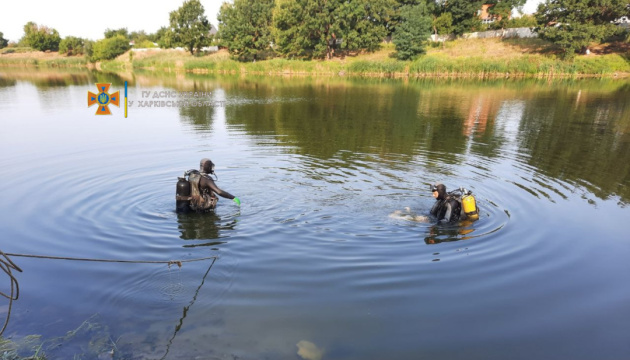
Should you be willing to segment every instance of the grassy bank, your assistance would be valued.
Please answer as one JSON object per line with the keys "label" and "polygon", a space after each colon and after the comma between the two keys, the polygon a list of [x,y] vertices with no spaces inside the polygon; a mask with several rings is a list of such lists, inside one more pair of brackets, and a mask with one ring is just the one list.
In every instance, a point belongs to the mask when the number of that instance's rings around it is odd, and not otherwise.
{"label": "grassy bank", "polygon": [[81,56],[67,56],[61,55],[55,52],[51,52],[47,53],[43,52],[35,51],[29,48],[7,48],[0,50],[0,66],[5,66],[46,67],[75,67],[79,68],[84,67],[88,67],[89,63],[85,57]]}
{"label": "grassy bank", "polygon": [[[428,48],[427,53],[414,61],[398,61],[393,58],[394,49],[393,44],[384,44],[380,50],[374,53],[337,57],[332,60],[291,60],[278,58],[269,60],[245,63],[232,60],[225,50],[210,55],[194,56],[182,51],[168,50],[156,50],[123,54],[115,60],[97,63],[97,69],[117,72],[137,69],[172,72],[186,71],[195,73],[277,75],[340,75],[402,77],[442,77],[487,78],[522,77],[534,78],[547,77],[630,77],[630,46],[618,48],[613,52],[606,48],[596,49],[592,55],[577,56],[568,62],[556,57],[550,44],[537,39],[470,39],[454,41]],[[0,55],[0,65],[7,64],[30,65],[51,67],[58,66],[89,66],[83,58],[70,58],[56,57],[32,58],[22,54]]]}

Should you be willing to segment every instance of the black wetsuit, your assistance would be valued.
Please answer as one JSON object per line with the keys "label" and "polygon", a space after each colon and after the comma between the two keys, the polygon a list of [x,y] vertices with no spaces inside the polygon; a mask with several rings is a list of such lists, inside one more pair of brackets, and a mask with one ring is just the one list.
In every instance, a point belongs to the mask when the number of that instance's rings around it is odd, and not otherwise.
{"label": "black wetsuit", "polygon": [[452,223],[456,222],[460,219],[461,209],[461,204],[458,200],[451,196],[447,194],[446,198],[438,198],[436,202],[433,206],[431,210],[431,215],[435,216],[439,221]]}

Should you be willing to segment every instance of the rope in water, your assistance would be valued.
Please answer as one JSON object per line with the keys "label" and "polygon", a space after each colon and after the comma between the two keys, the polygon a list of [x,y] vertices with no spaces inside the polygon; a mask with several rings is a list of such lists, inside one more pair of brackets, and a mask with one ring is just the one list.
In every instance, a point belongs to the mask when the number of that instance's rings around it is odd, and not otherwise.
{"label": "rope in water", "polygon": [[22,273],[22,269],[15,265],[11,259],[4,253],[0,249],[0,254],[3,258],[0,258],[0,268],[10,277],[11,281],[10,291],[10,295],[5,294],[4,292],[0,292],[0,294],[9,300],[9,302],[6,319],[2,328],[0,331],[0,335],[2,335],[6,328],[7,328],[11,312],[12,302],[19,297],[19,287],[18,282],[14,275],[12,274],[12,270],[16,270]]}
{"label": "rope in water", "polygon": [[14,270],[22,272],[22,269],[15,264],[8,256],[35,258],[42,259],[81,261],[99,262],[120,263],[153,264],[166,264],[170,267],[172,265],[176,265],[181,268],[183,263],[193,262],[213,259],[213,264],[219,256],[213,256],[200,258],[181,260],[159,260],[155,261],[147,260],[130,260],[108,259],[80,258],[26,254],[6,253],[0,250],[0,267],[11,279],[10,295],[0,291],[0,295],[8,299],[9,302],[6,319],[0,333],[2,336],[8,325],[13,301],[18,299],[19,295],[19,284],[12,272]]}
{"label": "rope in water", "polygon": [[108,259],[81,258],[38,255],[26,254],[4,253],[1,250],[0,253],[6,256],[24,257],[46,259],[60,260],[81,261],[102,262],[125,263],[137,263],[158,264],[177,265],[181,267],[182,262],[183,263],[200,261],[212,259],[217,259],[219,256],[214,256],[199,258],[183,260],[159,260],[155,261],[145,260],[130,260]]}

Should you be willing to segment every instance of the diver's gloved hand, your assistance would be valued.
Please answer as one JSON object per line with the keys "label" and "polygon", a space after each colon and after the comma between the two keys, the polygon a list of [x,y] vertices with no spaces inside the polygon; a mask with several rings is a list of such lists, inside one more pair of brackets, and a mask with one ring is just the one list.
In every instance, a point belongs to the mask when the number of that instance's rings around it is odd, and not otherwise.
{"label": "diver's gloved hand", "polygon": [[233,202],[237,204],[239,207],[241,204],[241,202],[239,198],[238,197],[234,197]]}

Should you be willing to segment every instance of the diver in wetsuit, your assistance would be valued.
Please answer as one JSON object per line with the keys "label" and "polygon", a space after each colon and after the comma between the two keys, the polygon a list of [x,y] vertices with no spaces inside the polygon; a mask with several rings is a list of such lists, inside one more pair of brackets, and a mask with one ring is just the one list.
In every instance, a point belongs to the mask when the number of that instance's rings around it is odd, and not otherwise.
{"label": "diver in wetsuit", "polygon": [[[218,201],[217,195],[228,199],[232,199],[236,204],[240,206],[240,199],[218,187],[209,175],[214,174],[214,165],[210,159],[205,158],[200,161],[200,170],[190,170],[185,173],[184,177],[179,179],[176,196],[176,206],[178,212],[184,212],[191,210],[198,212],[206,212],[215,209]],[[185,182],[189,183],[189,193],[185,194]],[[184,179],[188,175],[188,181]],[[179,185],[183,183],[183,187]]]}
{"label": "diver in wetsuit", "polygon": [[440,183],[431,186],[431,190],[434,198],[436,198],[436,202],[431,209],[430,213],[438,219],[438,222],[453,223],[458,222],[463,215],[464,219],[466,215],[462,213],[462,207],[458,197],[452,195],[446,192],[446,186]]}

